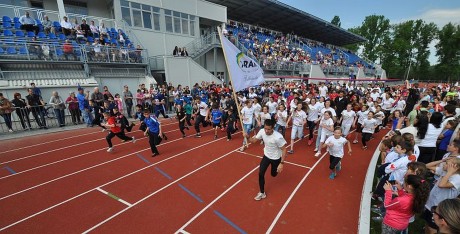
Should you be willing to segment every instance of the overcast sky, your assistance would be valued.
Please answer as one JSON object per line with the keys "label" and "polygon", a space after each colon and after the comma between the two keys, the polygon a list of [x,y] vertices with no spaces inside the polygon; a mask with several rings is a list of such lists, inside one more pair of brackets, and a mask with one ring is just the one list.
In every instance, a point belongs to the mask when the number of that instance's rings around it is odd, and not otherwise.
{"label": "overcast sky", "polygon": [[[421,19],[427,22],[434,22],[440,27],[450,22],[460,24],[460,1],[456,0],[439,0],[435,1],[421,0],[402,0],[368,1],[360,0],[351,1],[329,0],[314,1],[310,0],[278,0],[284,3],[297,8],[322,19],[330,22],[335,15],[341,16],[341,27],[347,29],[353,27],[360,26],[365,17],[372,14],[383,15],[389,19],[392,23],[396,23],[412,19]],[[431,54],[429,60],[432,64],[437,63],[437,59],[434,55],[434,43],[431,44]]]}

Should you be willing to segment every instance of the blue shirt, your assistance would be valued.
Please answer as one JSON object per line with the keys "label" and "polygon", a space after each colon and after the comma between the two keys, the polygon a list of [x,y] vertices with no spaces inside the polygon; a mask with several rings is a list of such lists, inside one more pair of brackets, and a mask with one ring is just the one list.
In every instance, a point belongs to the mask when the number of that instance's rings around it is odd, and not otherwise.
{"label": "blue shirt", "polygon": [[150,116],[150,118],[148,118],[144,119],[144,122],[149,129],[149,132],[156,133],[158,134],[159,132],[160,122],[154,116]]}
{"label": "blue shirt", "polygon": [[452,136],[454,132],[454,131],[450,129],[448,130],[443,134],[444,138],[441,141],[439,147],[439,149],[443,150],[447,150],[447,148],[451,139]]}
{"label": "blue shirt", "polygon": [[222,116],[222,112],[218,109],[213,109],[211,113],[213,123],[216,124],[220,123],[221,119],[219,118]]}
{"label": "blue shirt", "polygon": [[79,109],[83,111],[84,109],[89,107],[89,103],[88,100],[85,99],[85,95],[83,94],[78,93],[76,97],[77,97],[79,105]]}
{"label": "blue shirt", "polygon": [[[165,99],[164,95],[160,93],[159,93],[157,94],[153,97],[153,98],[155,102],[155,105],[159,107],[163,105],[164,104],[161,104],[161,101]],[[156,103],[156,99],[158,99],[158,101],[160,104],[158,104]]]}

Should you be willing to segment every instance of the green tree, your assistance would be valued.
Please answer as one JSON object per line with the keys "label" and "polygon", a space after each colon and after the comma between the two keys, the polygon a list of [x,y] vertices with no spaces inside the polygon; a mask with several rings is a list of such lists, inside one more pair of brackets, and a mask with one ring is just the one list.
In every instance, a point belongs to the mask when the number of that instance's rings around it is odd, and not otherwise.
{"label": "green tree", "polygon": [[437,74],[439,74],[445,80],[453,81],[459,79],[460,65],[460,26],[455,26],[450,22],[439,31],[438,36],[439,41],[436,46],[439,64],[436,67]]}
{"label": "green tree", "polygon": [[335,25],[339,27],[341,27],[341,22],[340,17],[336,15],[336,17],[335,15],[331,21],[331,24]]}
{"label": "green tree", "polygon": [[375,62],[379,59],[379,55],[382,49],[383,43],[389,36],[390,23],[389,19],[386,18],[382,15],[370,15],[365,18],[363,23],[359,29],[359,34],[369,40],[363,43],[364,48],[363,51],[363,55],[373,62]]}

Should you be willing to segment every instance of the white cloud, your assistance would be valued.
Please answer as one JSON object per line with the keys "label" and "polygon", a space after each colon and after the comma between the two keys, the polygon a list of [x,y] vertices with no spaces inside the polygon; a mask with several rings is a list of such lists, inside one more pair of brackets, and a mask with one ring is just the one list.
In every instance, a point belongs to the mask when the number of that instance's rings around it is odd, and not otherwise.
{"label": "white cloud", "polygon": [[440,27],[441,27],[445,25],[450,22],[454,23],[455,24],[460,24],[460,8],[456,8],[452,9],[431,9],[424,12],[420,15],[412,18],[417,19],[421,19],[427,22],[433,22],[436,24]]}

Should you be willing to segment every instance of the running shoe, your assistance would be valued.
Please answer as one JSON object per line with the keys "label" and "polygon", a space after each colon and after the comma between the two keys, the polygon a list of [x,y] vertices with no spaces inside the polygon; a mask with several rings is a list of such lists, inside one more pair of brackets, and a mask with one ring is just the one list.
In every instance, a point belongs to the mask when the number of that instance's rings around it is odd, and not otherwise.
{"label": "running shoe", "polygon": [[293,150],[289,150],[288,152],[287,150],[287,153],[292,154],[295,152]]}
{"label": "running shoe", "polygon": [[336,176],[337,175],[333,172],[332,172],[329,177],[330,180],[331,178],[331,180],[335,178]]}
{"label": "running shoe", "polygon": [[131,142],[134,143],[136,142],[135,136],[134,138],[133,136]]}
{"label": "running shoe", "polygon": [[336,166],[336,170],[338,173],[341,169],[341,162],[339,162]]}
{"label": "running shoe", "polygon": [[201,138],[201,135],[200,134],[196,134],[195,137],[197,138]]}
{"label": "running shoe", "polygon": [[107,150],[107,152],[112,152],[113,151],[113,147],[109,147]]}
{"label": "running shoe", "polygon": [[266,194],[264,193],[259,192],[255,198],[254,199],[254,200],[259,201],[262,199],[266,198]]}
{"label": "running shoe", "polygon": [[319,151],[313,156],[318,157],[321,155],[321,152]]}

